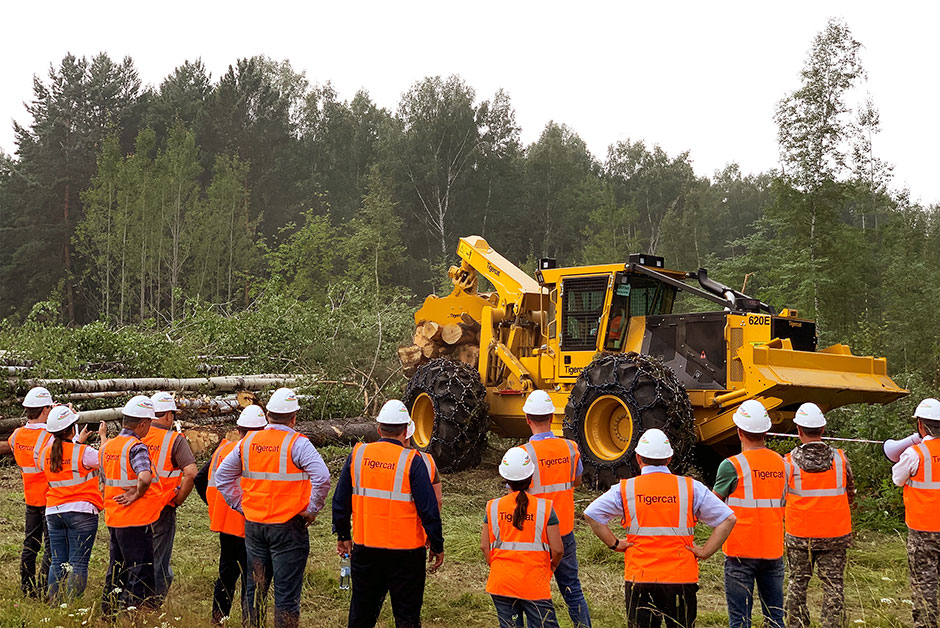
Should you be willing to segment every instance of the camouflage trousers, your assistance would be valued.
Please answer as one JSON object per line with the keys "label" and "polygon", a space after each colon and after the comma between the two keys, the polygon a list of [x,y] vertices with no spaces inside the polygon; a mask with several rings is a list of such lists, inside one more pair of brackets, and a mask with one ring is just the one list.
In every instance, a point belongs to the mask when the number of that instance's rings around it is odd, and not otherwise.
{"label": "camouflage trousers", "polygon": [[907,545],[909,570],[912,593],[913,609],[912,613],[914,628],[937,628],[940,617],[940,533],[909,530]]}
{"label": "camouflage trousers", "polygon": [[846,547],[821,550],[805,548],[787,547],[788,573],[788,586],[786,604],[786,624],[788,628],[810,628],[810,614],[807,602],[807,592],[814,568],[823,588],[823,602],[820,620],[820,625],[824,628],[842,628],[846,622],[844,607],[844,573],[846,562]]}

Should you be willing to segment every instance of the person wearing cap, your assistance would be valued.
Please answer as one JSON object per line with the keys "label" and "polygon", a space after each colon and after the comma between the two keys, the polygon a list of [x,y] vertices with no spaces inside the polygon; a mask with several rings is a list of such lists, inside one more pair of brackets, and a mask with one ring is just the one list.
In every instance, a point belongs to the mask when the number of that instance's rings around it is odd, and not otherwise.
{"label": "person wearing cap", "polygon": [[559,528],[564,548],[564,555],[553,575],[565,602],[574,628],[589,628],[591,624],[590,613],[581,587],[574,529],[575,510],[574,505],[574,489],[581,484],[583,469],[579,450],[575,441],[555,436],[552,430],[552,420],[556,410],[553,401],[545,390],[536,390],[529,394],[523,406],[527,424],[533,434],[524,448],[535,465],[529,494],[550,499],[559,518]]}
{"label": "person wearing cap", "polygon": [[153,400],[143,395],[137,395],[128,401],[122,410],[122,428],[118,435],[105,443],[100,450],[100,469],[104,491],[105,522],[109,533],[109,559],[101,605],[104,616],[115,616],[122,608],[156,607],[153,538],[153,523],[157,521],[164,504],[160,492],[152,489],[158,480],[146,446],[141,439],[147,435],[154,417]]}
{"label": "person wearing cap", "polygon": [[162,602],[166,597],[173,580],[171,560],[176,530],[176,509],[182,505],[192,490],[197,468],[195,458],[184,435],[172,428],[177,408],[173,395],[167,392],[157,392],[151,397],[155,416],[149,431],[142,439],[150,454],[159,482],[151,488],[163,503],[159,518],[153,525],[154,565],[157,598]]}
{"label": "person wearing cap", "polygon": [[927,398],[920,402],[914,414],[922,441],[904,450],[892,468],[892,480],[898,486],[902,486],[905,511],[905,519],[908,529],[907,545],[909,573],[913,602],[913,628],[935,628],[940,620],[940,401],[934,398]]}
{"label": "person wearing cap", "polygon": [[242,410],[236,423],[239,439],[230,441],[223,438],[212,456],[198,472],[194,482],[196,491],[209,507],[210,530],[219,534],[220,549],[218,577],[214,586],[211,622],[215,625],[222,625],[224,619],[228,617],[233,603],[236,584],[241,580],[241,605],[243,618],[250,615],[246,590],[248,574],[245,544],[245,522],[244,515],[232,509],[218,494],[215,474],[220,464],[238,445],[239,441],[249,433],[263,429],[268,424],[263,410],[260,406],[252,404]]}
{"label": "person wearing cap", "polygon": [[419,627],[426,578],[425,555],[434,572],[444,561],[443,535],[439,510],[426,465],[420,462],[416,450],[405,449],[406,433],[411,419],[405,405],[400,400],[390,400],[382,408],[377,418],[379,441],[357,444],[344,463],[332,501],[334,531],[337,536],[337,551],[340,556],[350,555],[352,590],[348,622],[350,628],[366,628],[375,626],[386,595],[390,596],[396,628]]}
{"label": "person wearing cap", "polygon": [[[435,495],[439,510],[442,508],[442,481],[440,472],[432,455],[428,452],[424,452],[416,450],[417,455],[421,458],[427,467],[428,473]],[[411,439],[416,429],[413,419],[409,424],[406,433],[405,447],[411,449]]]}
{"label": "person wearing cap", "polygon": [[[45,515],[46,492],[48,488],[44,475],[38,468],[38,455],[49,438],[45,422],[54,405],[51,394],[44,387],[35,387],[29,390],[23,401],[27,424],[15,429],[7,441],[0,441],[0,455],[12,454],[21,470],[26,505],[25,520],[25,537],[20,559],[21,590],[25,596],[41,597],[45,595],[51,557]],[[46,548],[41,561],[38,576],[36,572],[36,557],[44,543]]]}
{"label": "person wearing cap", "polygon": [[[60,598],[76,598],[82,595],[86,587],[89,561],[98,526],[98,514],[103,508],[103,499],[98,486],[99,451],[85,444],[90,432],[85,428],[78,432],[77,425],[79,415],[69,406],[59,405],[51,410],[46,422],[51,442],[43,448],[39,455],[39,466],[48,482],[45,515],[49,532],[49,547],[51,551],[51,565],[48,577],[48,595],[51,601]],[[107,431],[106,423],[101,422],[98,429],[99,441],[105,443]]]}
{"label": "person wearing cap", "polygon": [[487,501],[481,533],[481,550],[490,569],[486,590],[492,597],[497,611],[499,626],[509,628],[520,625],[515,618],[527,618],[529,627],[558,628],[555,609],[552,601],[550,584],[553,572],[561,562],[564,550],[559,529],[559,520],[550,499],[537,497],[529,494],[535,465],[525,449],[515,446],[505,453],[499,466],[499,473],[506,480],[509,490],[505,496]]}
{"label": "person wearing cap", "polygon": [[274,592],[274,623],[276,627],[297,627],[300,621],[300,602],[304,571],[309,553],[309,536],[307,528],[316,518],[323,505],[330,488],[330,474],[318,451],[306,437],[294,430],[300,406],[295,391],[282,387],[273,393],[267,405],[267,427],[248,433],[223,460],[214,474],[217,490],[227,504],[245,517],[245,544],[249,576],[246,582],[246,594],[250,605],[249,614],[251,626],[265,626],[266,595],[273,578]]}
{"label": "person wearing cap", "polygon": [[[652,428],[642,434],[634,450],[641,475],[621,481],[595,500],[585,509],[584,516],[595,535],[613,551],[624,553],[625,598],[627,625],[633,628],[658,628],[665,619],[667,627],[691,628],[697,618],[698,562],[716,553],[735,527],[736,518],[731,509],[697,480],[672,474],[668,467],[674,452],[668,439],[661,430]],[[702,547],[694,545],[694,527],[700,520],[714,529]],[[624,539],[616,537],[607,524],[614,519],[620,519],[627,531]]]}
{"label": "person wearing cap", "polygon": [[788,586],[786,600],[787,626],[794,628],[810,628],[810,615],[807,603],[808,586],[815,568],[824,590],[820,625],[824,628],[841,628],[845,623],[843,583],[847,549],[852,540],[850,503],[854,500],[855,488],[851,467],[843,451],[831,447],[821,440],[827,422],[820,408],[812,403],[803,403],[796,413],[794,419],[801,443],[784,457],[790,469],[785,516],[785,541],[788,569]]}
{"label": "person wearing cap", "polygon": [[741,445],[742,453],[722,461],[717,470],[714,492],[730,506],[737,518],[737,524],[723,547],[725,555],[725,590],[731,628],[750,628],[755,582],[766,626],[770,628],[784,628],[784,560],[784,514],[788,472],[787,464],[780,455],[766,447],[766,434],[773,424],[762,402],[752,399],[743,402],[734,412],[733,419]]}

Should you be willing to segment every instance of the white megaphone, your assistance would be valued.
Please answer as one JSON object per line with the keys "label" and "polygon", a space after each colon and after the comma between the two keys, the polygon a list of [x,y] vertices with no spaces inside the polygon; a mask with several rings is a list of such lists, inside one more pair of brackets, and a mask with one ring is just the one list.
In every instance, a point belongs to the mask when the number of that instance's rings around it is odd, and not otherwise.
{"label": "white megaphone", "polygon": [[891,462],[896,463],[898,462],[902,453],[908,448],[914,445],[920,444],[922,440],[919,434],[915,432],[913,435],[901,440],[886,440],[883,445],[883,449],[886,456]]}

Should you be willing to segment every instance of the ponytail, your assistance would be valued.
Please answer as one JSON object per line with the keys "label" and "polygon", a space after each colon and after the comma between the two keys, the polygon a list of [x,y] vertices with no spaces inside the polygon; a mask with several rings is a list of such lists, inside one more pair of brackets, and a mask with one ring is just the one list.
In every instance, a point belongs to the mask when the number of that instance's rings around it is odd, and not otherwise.
{"label": "ponytail", "polygon": [[70,432],[74,433],[74,429],[67,429],[52,433],[53,439],[51,447],[50,460],[50,472],[57,473],[62,470],[63,442],[67,441],[71,442],[71,436]]}
{"label": "ponytail", "polygon": [[517,492],[516,497],[516,506],[513,513],[512,524],[518,530],[523,530],[528,508],[529,497],[526,491],[531,486],[531,477],[517,481],[507,481],[510,489]]}

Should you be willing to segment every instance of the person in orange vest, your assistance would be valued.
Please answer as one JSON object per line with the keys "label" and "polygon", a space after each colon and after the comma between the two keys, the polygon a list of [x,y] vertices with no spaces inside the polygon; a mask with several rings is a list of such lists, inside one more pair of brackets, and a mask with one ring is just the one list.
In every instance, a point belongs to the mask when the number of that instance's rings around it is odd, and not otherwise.
{"label": "person in orange vest", "polygon": [[166,597],[173,580],[171,560],[176,530],[177,508],[182,505],[192,490],[197,468],[191,449],[184,435],[172,428],[177,408],[173,396],[167,392],[157,392],[151,397],[155,416],[150,430],[142,440],[147,446],[160,483],[151,489],[158,493],[164,504],[157,522],[153,524],[154,548],[154,567],[157,598],[162,602]]}
{"label": "person in orange vest", "polygon": [[390,595],[396,628],[415,628],[421,625],[421,610],[426,577],[425,556],[433,573],[444,561],[443,537],[439,510],[426,466],[418,457],[416,451],[404,448],[407,428],[411,420],[407,409],[400,400],[390,400],[382,408],[377,418],[379,441],[357,444],[344,463],[332,501],[333,528],[337,538],[337,554],[350,557],[352,590],[348,622],[349,628],[369,628],[375,626],[386,595]]}
{"label": "person in orange vest", "polygon": [[[688,477],[672,475],[668,467],[674,453],[668,438],[660,429],[646,430],[637,442],[635,453],[640,472],[639,476],[622,480],[585,508],[584,516],[595,535],[613,551],[624,552],[625,599],[627,623],[630,628],[658,628],[665,621],[667,628],[692,628],[697,616],[698,562],[715,554],[731,533],[737,519],[731,509],[699,482]],[[714,528],[703,547],[694,545],[694,527],[699,520]],[[619,517],[627,533],[624,539],[618,538],[609,528],[609,521]]]}
{"label": "person in orange vest", "polygon": [[737,518],[737,524],[724,546],[725,559],[725,587],[731,628],[750,628],[754,587],[756,583],[766,627],[784,628],[784,602],[783,585],[784,513],[788,471],[784,459],[765,445],[766,434],[773,424],[762,403],[754,399],[743,402],[733,414],[733,419],[741,445],[742,453],[722,461],[717,471],[714,492],[730,506]]}
{"label": "person in orange vest", "polygon": [[[49,438],[46,428],[45,421],[54,404],[50,392],[42,387],[33,387],[26,395],[23,402],[27,421],[25,425],[15,430],[6,442],[0,441],[0,455],[12,454],[21,470],[26,505],[25,536],[20,562],[21,589],[24,595],[31,597],[44,597],[46,589],[51,556],[48,549],[49,545],[45,516],[45,509],[47,486],[44,475],[38,468],[38,454]],[[45,549],[37,576],[36,570],[37,554],[45,543]]]}
{"label": "person in orange vest", "polygon": [[845,625],[844,598],[844,576],[847,549],[853,538],[850,505],[854,499],[855,490],[852,470],[843,450],[832,448],[822,441],[827,419],[814,403],[803,403],[793,417],[802,443],[784,457],[790,469],[785,517],[785,540],[788,568],[787,625],[792,628],[810,628],[810,615],[807,603],[808,586],[815,568],[824,590],[820,621],[822,628],[840,628]]}
{"label": "person in orange vest", "polygon": [[[427,467],[428,472],[438,505],[439,511],[442,507],[442,482],[441,475],[434,459],[430,453],[417,450],[417,455],[421,457]],[[409,424],[406,433],[406,439],[405,448],[411,448],[411,439],[416,429],[413,419]]]}
{"label": "person in orange vest", "polygon": [[[50,538],[51,566],[48,577],[48,595],[51,601],[60,597],[76,598],[82,595],[86,587],[89,561],[98,525],[98,514],[103,508],[103,499],[98,485],[99,451],[85,444],[90,433],[87,429],[77,430],[78,415],[70,406],[55,406],[46,421],[51,442],[44,447],[37,458],[48,483],[45,515]],[[100,442],[105,442],[107,430],[106,424],[101,422],[98,431]],[[70,568],[65,573],[64,564]]]}
{"label": "person in orange vest", "polygon": [[127,402],[122,410],[122,428],[118,435],[105,443],[100,450],[100,470],[104,491],[105,522],[109,533],[109,560],[102,597],[101,608],[104,615],[112,617],[122,609],[156,607],[152,524],[157,520],[164,505],[155,472],[147,447],[141,439],[147,435],[154,417],[153,404],[150,398],[138,394]]}
{"label": "person in orange vest", "polygon": [[552,431],[551,424],[556,409],[546,390],[536,390],[529,394],[523,406],[527,424],[533,434],[524,448],[535,465],[529,494],[550,499],[559,518],[559,528],[564,548],[564,556],[554,573],[555,580],[565,601],[574,628],[589,628],[591,624],[590,613],[580,583],[574,527],[575,512],[574,503],[574,489],[580,485],[583,469],[578,445],[572,440],[556,437]]}
{"label": "person in orange vest", "polygon": [[307,438],[293,429],[300,406],[295,391],[282,387],[273,393],[267,404],[268,425],[264,429],[247,434],[224,459],[214,474],[217,490],[227,504],[245,516],[245,539],[247,562],[250,575],[246,582],[246,593],[250,606],[250,626],[265,626],[266,594],[273,579],[274,593],[274,627],[294,628],[300,625],[300,602],[304,573],[309,552],[309,535],[307,527],[314,522],[330,489],[330,474],[321,456]]}
{"label": "person in orange vest", "polygon": [[914,412],[922,442],[904,450],[898,461],[892,468],[892,480],[898,486],[903,486],[903,495],[908,533],[907,545],[909,572],[913,602],[913,628],[936,628],[940,619],[940,402],[933,397],[922,400]]}
{"label": "person in orange vest", "polygon": [[530,628],[558,628],[556,613],[551,597],[550,583],[553,572],[561,562],[564,550],[559,529],[559,519],[549,499],[528,495],[535,467],[525,449],[515,446],[506,452],[499,466],[499,473],[507,482],[510,492],[503,497],[487,501],[481,535],[481,550],[490,569],[486,590],[493,599],[500,627],[510,628],[521,625],[522,616],[526,617]]}
{"label": "person in orange vest", "polygon": [[200,470],[195,479],[195,489],[209,507],[210,530],[219,534],[220,549],[218,577],[215,582],[214,588],[211,620],[214,625],[221,625],[229,615],[233,602],[236,584],[241,580],[241,605],[243,617],[249,617],[250,611],[246,590],[248,574],[245,544],[245,522],[244,515],[230,508],[218,493],[215,474],[220,464],[238,445],[239,441],[249,433],[263,429],[268,424],[263,410],[260,406],[252,404],[242,410],[236,424],[240,440],[231,441],[223,439],[211,457]]}

